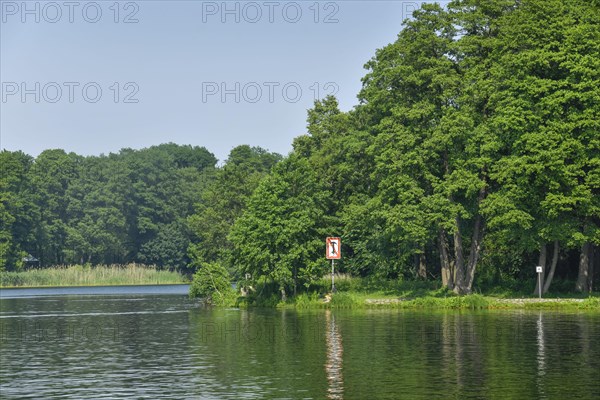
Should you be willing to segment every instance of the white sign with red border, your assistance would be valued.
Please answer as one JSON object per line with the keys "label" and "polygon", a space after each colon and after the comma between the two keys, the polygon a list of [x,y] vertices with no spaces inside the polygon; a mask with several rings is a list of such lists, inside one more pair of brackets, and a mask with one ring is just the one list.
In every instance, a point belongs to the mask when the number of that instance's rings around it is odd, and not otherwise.
{"label": "white sign with red border", "polygon": [[326,258],[329,259],[340,259],[341,257],[341,239],[338,237],[327,237],[326,240]]}

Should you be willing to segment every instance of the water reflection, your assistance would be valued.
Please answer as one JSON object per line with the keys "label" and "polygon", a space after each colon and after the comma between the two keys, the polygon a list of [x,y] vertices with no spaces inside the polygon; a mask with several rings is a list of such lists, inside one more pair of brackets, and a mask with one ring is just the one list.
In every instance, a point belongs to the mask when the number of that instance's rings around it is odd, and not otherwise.
{"label": "water reflection", "polygon": [[453,343],[453,339],[454,335],[451,333],[451,329],[454,329],[454,325],[450,318],[451,318],[449,314],[442,314],[440,322],[440,341],[439,346],[442,360],[441,365],[445,365],[445,368],[441,368],[440,371],[444,380],[445,381],[449,382],[453,380],[453,372],[454,370],[453,365],[455,357],[454,356],[455,351]]}
{"label": "water reflection", "polygon": [[541,311],[536,322],[537,338],[537,371],[536,384],[540,399],[541,398],[545,398],[544,387],[544,383],[543,378],[546,373],[546,364],[545,343],[544,332],[543,317]]}
{"label": "water reflection", "polygon": [[568,399],[597,400],[600,392],[600,312],[573,313],[514,311],[479,312],[380,310],[315,310],[305,311],[265,309],[242,310],[200,307],[185,296],[134,296],[130,298],[120,295],[116,297],[105,296],[1,299],[0,304],[0,399],[106,398],[201,399],[237,400],[244,399],[423,399]]}
{"label": "water reflection", "polygon": [[538,375],[541,376],[545,375],[546,363],[545,349],[544,334],[543,316],[540,311],[536,324],[537,330],[537,359]]}
{"label": "water reflection", "polygon": [[325,367],[327,378],[329,384],[327,389],[329,399],[343,399],[343,375],[342,371],[343,357],[343,349],[341,333],[335,321],[335,315],[332,314],[330,310],[326,310],[326,334],[327,356],[327,361]]}

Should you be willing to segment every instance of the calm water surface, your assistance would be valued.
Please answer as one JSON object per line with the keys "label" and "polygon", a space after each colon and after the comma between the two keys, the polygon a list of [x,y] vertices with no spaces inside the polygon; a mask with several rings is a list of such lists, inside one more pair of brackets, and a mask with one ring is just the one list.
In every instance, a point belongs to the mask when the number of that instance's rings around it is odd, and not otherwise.
{"label": "calm water surface", "polygon": [[0,290],[0,399],[98,399],[107,398],[164,399],[464,399],[598,399],[600,391],[600,313],[513,312],[432,312],[388,310],[318,311],[207,309],[185,296],[185,288],[136,288],[116,287],[98,293],[97,288],[66,293],[59,291],[27,292]]}

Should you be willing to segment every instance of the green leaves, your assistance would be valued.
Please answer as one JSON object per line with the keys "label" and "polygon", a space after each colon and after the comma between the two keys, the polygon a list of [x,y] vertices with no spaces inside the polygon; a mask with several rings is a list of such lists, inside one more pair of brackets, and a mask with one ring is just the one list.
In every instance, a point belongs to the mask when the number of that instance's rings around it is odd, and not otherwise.
{"label": "green leaves", "polygon": [[300,285],[309,284],[321,276],[323,261],[323,241],[326,235],[325,228],[328,219],[325,214],[325,200],[327,196],[306,159],[292,155],[275,167],[271,175],[261,182],[249,200],[247,210],[235,223],[229,237],[233,245],[233,253],[232,258],[240,274],[250,273],[255,280],[263,276],[276,282],[282,290],[295,290]]}
{"label": "green leaves", "polygon": [[41,260],[42,265],[69,263],[116,263],[139,262],[153,263],[160,267],[183,267],[189,262],[186,252],[190,239],[183,222],[192,211],[202,189],[205,169],[212,170],[217,159],[204,148],[166,144],[137,151],[126,149],[115,155],[82,157],[59,150],[45,150],[35,160],[19,152],[1,152],[3,172],[0,182],[0,213],[7,213],[0,228],[0,249],[3,253],[1,267],[14,268],[18,265],[20,252],[30,253]]}
{"label": "green leaves", "polygon": [[226,265],[231,265],[231,258],[232,245],[227,238],[234,223],[246,209],[248,200],[261,181],[281,158],[278,154],[269,152],[261,148],[242,145],[231,150],[226,165],[209,176],[210,180],[195,202],[195,212],[187,218],[187,223],[193,235],[193,241],[189,248],[192,259],[195,263],[210,262],[220,262]]}
{"label": "green leaves", "polygon": [[205,263],[197,267],[197,271],[190,286],[190,297],[202,297],[207,303],[222,306],[230,306],[234,305],[236,297],[234,289],[232,288],[230,275],[225,267],[218,263]]}

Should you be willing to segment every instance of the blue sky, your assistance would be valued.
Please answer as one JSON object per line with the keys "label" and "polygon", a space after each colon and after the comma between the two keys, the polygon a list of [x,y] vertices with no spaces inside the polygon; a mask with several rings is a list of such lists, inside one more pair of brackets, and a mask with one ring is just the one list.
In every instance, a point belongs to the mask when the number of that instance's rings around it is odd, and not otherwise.
{"label": "blue sky", "polygon": [[1,0],[0,57],[0,78],[2,85],[0,120],[0,148],[22,151],[35,156],[46,148],[59,148],[85,155],[115,152],[124,147],[139,148],[167,142],[205,146],[221,160],[238,144],[256,145],[284,154],[290,151],[293,138],[306,132],[306,112],[316,98],[334,92],[344,110],[353,108],[365,71],[362,66],[374,55],[375,50],[395,40],[404,20],[421,3],[412,1],[213,1],[86,1],[26,2]]}

